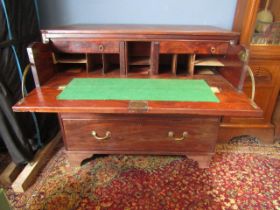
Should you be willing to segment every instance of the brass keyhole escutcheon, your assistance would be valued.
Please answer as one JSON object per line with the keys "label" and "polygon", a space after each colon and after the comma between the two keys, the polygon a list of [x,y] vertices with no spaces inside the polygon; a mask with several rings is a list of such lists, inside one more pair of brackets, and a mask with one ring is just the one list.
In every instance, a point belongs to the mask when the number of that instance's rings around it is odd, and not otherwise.
{"label": "brass keyhole escutcheon", "polygon": [[185,131],[183,132],[181,137],[175,137],[175,135],[173,131],[169,131],[168,133],[168,137],[171,138],[176,141],[180,141],[185,140],[186,137],[187,139],[188,134],[189,133]]}

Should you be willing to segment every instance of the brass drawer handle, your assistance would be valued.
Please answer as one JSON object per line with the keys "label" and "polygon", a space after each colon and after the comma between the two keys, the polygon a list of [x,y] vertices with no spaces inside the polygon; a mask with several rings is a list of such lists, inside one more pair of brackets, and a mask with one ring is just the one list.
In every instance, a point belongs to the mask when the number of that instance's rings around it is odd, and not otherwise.
{"label": "brass drawer handle", "polygon": [[181,141],[185,139],[188,135],[188,132],[184,131],[182,135],[182,137],[177,137],[179,138],[173,137],[175,136],[173,131],[169,131],[168,133],[168,137],[169,137],[176,141]]}
{"label": "brass drawer handle", "polygon": [[98,136],[96,132],[97,131],[92,131],[92,133],[91,133],[93,137],[97,140],[106,140],[111,138],[111,132],[110,131],[106,131],[105,136],[103,137]]}
{"label": "brass drawer handle", "polygon": [[102,51],[100,52],[104,51],[104,47],[101,43],[101,45],[99,45],[98,49],[99,47],[99,51]]}

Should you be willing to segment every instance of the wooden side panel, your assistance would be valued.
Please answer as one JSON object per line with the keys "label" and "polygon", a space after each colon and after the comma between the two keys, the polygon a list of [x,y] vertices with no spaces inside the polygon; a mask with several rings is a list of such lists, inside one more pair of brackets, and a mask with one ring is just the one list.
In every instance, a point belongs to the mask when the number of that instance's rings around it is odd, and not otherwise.
{"label": "wooden side panel", "polygon": [[227,62],[235,65],[226,65],[222,68],[220,68],[220,74],[227,80],[236,88],[240,91],[242,91],[247,72],[247,67],[249,56],[248,50],[242,46],[240,45],[230,45],[228,51],[227,58],[230,62]]}
{"label": "wooden side panel", "polygon": [[275,109],[273,115],[273,123],[275,126],[275,139],[280,139],[280,96],[279,94]]}
{"label": "wooden side panel", "polygon": [[[252,68],[255,77],[256,83],[256,95],[255,100],[258,106],[263,110],[264,110],[264,118],[266,122],[271,122],[272,114],[274,110],[279,92],[279,82],[280,78],[279,69],[279,62],[274,62],[257,60],[253,60],[249,63]],[[251,92],[251,83],[249,79],[246,79],[246,84],[245,88],[250,92]]]}
{"label": "wooden side panel", "polygon": [[272,125],[268,124],[255,124],[251,123],[251,124],[246,123],[248,124],[234,123],[236,124],[221,124],[219,131],[218,139],[218,143],[227,143],[233,138],[239,136],[249,136],[258,138],[263,144],[272,144],[273,142],[273,137],[274,129]]}
{"label": "wooden side panel", "polygon": [[50,45],[48,44],[44,44],[37,42],[32,44],[27,48],[27,50],[28,54],[30,63],[31,63],[31,67],[34,80],[36,87],[39,87],[49,80],[55,73],[55,67],[53,63],[52,55],[52,51]]}
{"label": "wooden side panel", "polygon": [[249,46],[254,29],[256,17],[260,3],[260,0],[239,0],[237,6],[235,18],[234,23],[234,31],[236,31],[241,32],[240,39],[240,43]]}
{"label": "wooden side panel", "polygon": [[176,75],[178,62],[178,54],[174,54],[173,56],[172,54],[172,74],[175,75]]}
{"label": "wooden side panel", "polygon": [[107,55],[106,54],[102,54],[102,72],[103,74],[107,73],[108,67],[109,69],[109,65],[108,60],[109,62]]}
{"label": "wooden side panel", "polygon": [[190,75],[191,76],[195,75],[194,74],[194,65],[196,57],[196,55],[194,54],[192,54],[188,56],[188,72]]}
{"label": "wooden side panel", "polygon": [[[249,135],[258,137],[263,143],[273,143],[274,126],[271,122],[272,114],[276,103],[277,97],[279,93],[279,81],[280,77],[279,70],[279,62],[275,61],[263,60],[254,60],[256,59],[250,61],[250,65],[253,71],[255,77],[256,85],[255,102],[263,111],[263,115],[259,117],[251,118],[239,118],[232,117],[228,118],[224,118],[223,129],[221,129],[221,133],[220,138],[223,138],[224,140],[228,140],[232,137],[240,135]],[[250,79],[247,75],[243,91],[250,97],[251,95],[251,84]]]}
{"label": "wooden side panel", "polygon": [[151,55],[150,59],[151,67],[151,74],[155,74],[154,75],[158,74],[159,70],[159,42],[152,42],[151,47]]}
{"label": "wooden side panel", "polygon": [[127,46],[126,42],[122,41],[121,43],[120,41],[120,74],[123,76],[127,75],[128,61],[127,62],[128,58],[127,51]]}
{"label": "wooden side panel", "polygon": [[273,0],[275,1],[271,1],[270,10],[272,10],[272,12],[274,16],[274,21],[277,22],[275,21],[280,21],[280,13],[279,15],[280,7],[280,1],[278,0]]}
{"label": "wooden side panel", "polygon": [[233,31],[240,32],[241,32],[244,20],[245,12],[248,2],[248,0],[238,0],[237,3],[234,19],[233,27]]}
{"label": "wooden side panel", "polygon": [[240,80],[240,76],[242,72],[242,71],[243,70],[238,67],[222,67],[221,69],[220,67],[219,73],[225,78],[236,88],[238,88]]}

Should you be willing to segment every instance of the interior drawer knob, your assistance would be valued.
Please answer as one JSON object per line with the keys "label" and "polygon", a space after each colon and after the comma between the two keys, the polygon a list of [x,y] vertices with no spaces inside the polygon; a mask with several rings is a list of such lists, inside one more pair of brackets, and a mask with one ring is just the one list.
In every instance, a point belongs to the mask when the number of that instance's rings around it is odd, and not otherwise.
{"label": "interior drawer knob", "polygon": [[211,50],[212,55],[213,54],[216,52],[216,48],[215,47],[211,47],[210,52]]}
{"label": "interior drawer knob", "polygon": [[168,137],[169,137],[176,141],[181,141],[185,139],[188,135],[188,132],[184,131],[182,135],[182,137],[175,137],[175,135],[173,131],[169,131],[168,133]]}
{"label": "interior drawer knob", "polygon": [[97,140],[106,140],[111,138],[111,132],[110,131],[106,131],[105,136],[102,137],[98,135],[96,131],[92,131],[92,133],[91,133],[93,137]]}
{"label": "interior drawer knob", "polygon": [[104,51],[104,47],[101,43],[101,45],[99,45],[98,49],[99,47],[99,51],[102,51],[100,52]]}

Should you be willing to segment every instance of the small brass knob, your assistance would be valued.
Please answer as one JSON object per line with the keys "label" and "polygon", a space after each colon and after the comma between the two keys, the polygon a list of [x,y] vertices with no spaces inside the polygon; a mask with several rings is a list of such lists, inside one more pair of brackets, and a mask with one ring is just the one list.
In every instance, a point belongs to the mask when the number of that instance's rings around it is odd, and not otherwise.
{"label": "small brass knob", "polygon": [[99,51],[102,51],[100,52],[104,51],[104,47],[101,43],[101,45],[99,45],[98,49],[99,47]]}
{"label": "small brass knob", "polygon": [[211,50],[212,55],[213,54],[216,52],[216,48],[215,47],[211,47],[210,52]]}

